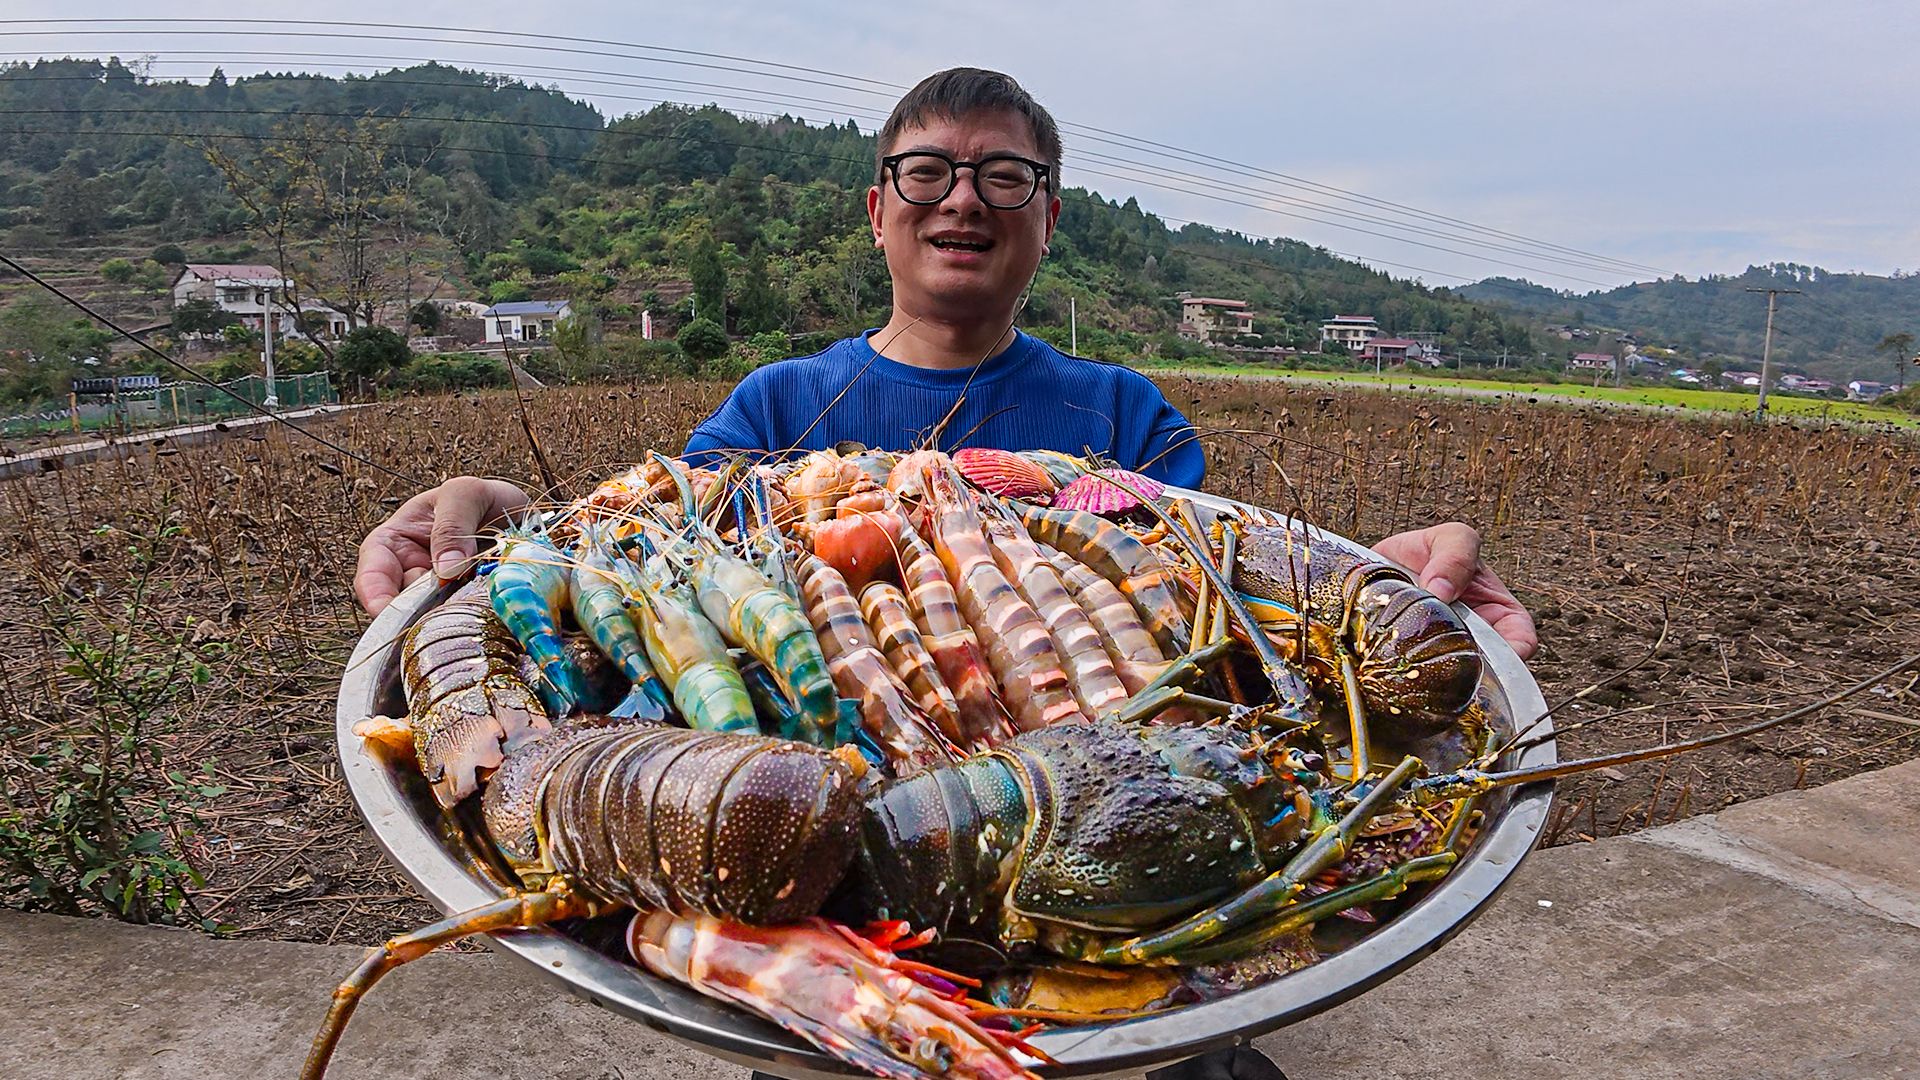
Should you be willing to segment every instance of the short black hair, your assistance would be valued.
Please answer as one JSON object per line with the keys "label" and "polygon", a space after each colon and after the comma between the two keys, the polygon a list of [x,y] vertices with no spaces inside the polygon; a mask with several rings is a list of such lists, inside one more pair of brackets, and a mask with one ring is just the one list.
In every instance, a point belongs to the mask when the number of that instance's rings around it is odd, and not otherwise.
{"label": "short black hair", "polygon": [[1062,148],[1058,127],[1051,114],[1009,75],[989,70],[969,67],[955,67],[928,76],[901,98],[877,136],[875,184],[885,186],[885,167],[879,160],[888,155],[903,130],[937,119],[955,119],[986,111],[1011,111],[1024,117],[1031,127],[1038,153],[1051,170],[1051,191],[1058,193]]}

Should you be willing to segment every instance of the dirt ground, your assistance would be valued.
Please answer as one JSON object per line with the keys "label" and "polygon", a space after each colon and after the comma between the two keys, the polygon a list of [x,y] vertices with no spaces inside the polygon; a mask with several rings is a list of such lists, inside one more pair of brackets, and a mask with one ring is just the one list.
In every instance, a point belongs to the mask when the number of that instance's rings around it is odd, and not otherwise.
{"label": "dirt ground", "polygon": [[[1162,384],[1206,434],[1212,490],[1289,511],[1361,540],[1454,518],[1482,529],[1490,560],[1537,616],[1543,648],[1531,665],[1552,703],[1619,675],[1556,713],[1560,726],[1591,721],[1560,740],[1562,757],[1589,755],[1709,732],[1822,696],[1911,651],[1920,637],[1909,620],[1920,561],[1920,442],[1873,432],[1719,425],[1594,410],[1512,406],[1246,380],[1168,378]],[[421,486],[469,470],[533,483],[538,475],[512,394],[399,402],[316,423],[314,430],[393,471],[387,474],[279,429],[199,449],[153,451],[0,485],[9,527],[0,549],[0,645],[7,660],[3,757],[10,792],[31,776],[33,753],[80,735],[108,707],[98,686],[70,674],[66,641],[107,642],[126,632],[159,654],[184,642],[205,676],[159,673],[177,682],[141,722],[141,783],[178,771],[225,790],[197,801],[178,830],[204,879],[193,904],[237,935],[362,944],[434,917],[368,839],[340,781],[331,735],[340,668],[365,622],[348,595],[355,546],[365,531]],[[1579,843],[1909,759],[1920,745],[1920,694],[1908,676],[1802,724],[1667,763],[1629,766],[1562,782],[1547,843]],[[674,448],[725,393],[718,384],[544,390],[530,422],[556,473],[569,480],[601,477],[650,448]],[[0,899],[40,907],[6,872]]]}

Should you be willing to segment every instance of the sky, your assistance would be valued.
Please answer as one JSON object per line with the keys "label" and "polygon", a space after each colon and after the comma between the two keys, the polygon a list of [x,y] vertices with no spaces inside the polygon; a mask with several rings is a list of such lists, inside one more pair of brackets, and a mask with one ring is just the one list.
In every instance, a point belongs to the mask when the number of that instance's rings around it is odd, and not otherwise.
{"label": "sky", "polygon": [[[154,77],[204,79],[216,62],[232,77],[261,70],[368,71],[425,58],[529,77],[595,103],[610,119],[664,98],[876,126],[900,91],[935,70],[965,63],[1009,72],[1063,123],[1066,180],[1170,218],[1311,242],[1437,286],[1502,274],[1578,291],[1664,276],[1739,272],[1750,264],[1784,261],[1873,273],[1920,270],[1920,3],[1666,0],[1324,3],[971,3],[925,6],[855,0],[640,5],[618,0],[414,0],[399,17],[391,0],[332,0],[324,16],[360,26],[252,25],[245,36],[150,20],[205,18],[206,6],[167,0],[93,0],[88,23],[0,24],[1,61],[45,55],[154,56]],[[73,8],[55,0],[9,0],[4,18],[59,20]],[[1139,139],[1210,156],[1200,164],[1151,155]],[[762,64],[637,49],[636,45],[720,53]],[[440,29],[399,29],[396,19]]]}

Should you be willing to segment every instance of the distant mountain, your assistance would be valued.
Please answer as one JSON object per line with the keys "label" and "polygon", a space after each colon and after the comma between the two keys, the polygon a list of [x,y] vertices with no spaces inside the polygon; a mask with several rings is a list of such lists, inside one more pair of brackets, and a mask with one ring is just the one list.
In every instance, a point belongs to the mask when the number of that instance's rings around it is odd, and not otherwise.
{"label": "distant mountain", "polygon": [[1902,332],[1920,333],[1920,274],[1875,275],[1834,272],[1798,264],[1778,263],[1750,267],[1740,275],[1669,279],[1580,294],[1558,291],[1521,280],[1495,277],[1455,290],[1464,298],[1553,323],[1633,333],[1646,343],[1672,346],[1698,354],[1718,354],[1757,361],[1762,349],[1766,317],[1766,297],[1747,288],[1793,288],[1803,294],[1780,296],[1775,321],[1774,361],[1831,379],[1891,377],[1893,359],[1874,348],[1887,335]]}
{"label": "distant mountain", "polygon": [[[862,206],[873,172],[874,141],[850,120],[835,126],[737,115],[715,107],[666,104],[613,120],[555,90],[432,63],[344,79],[291,72],[195,83],[154,79],[137,64],[71,59],[0,65],[0,207],[0,245],[84,286],[90,299],[155,318],[162,310],[164,269],[144,258],[164,245],[203,262],[258,261],[266,246],[246,229],[252,216],[209,161],[209,150],[233,159],[240,174],[280,175],[282,161],[337,146],[383,146],[386,154],[355,157],[354,185],[381,194],[382,259],[416,246],[447,267],[451,289],[496,300],[564,295],[622,324],[663,310],[703,273],[724,297],[710,311],[732,332],[840,333],[884,318],[889,295]],[[1342,313],[1373,314],[1387,334],[1431,334],[1447,349],[1531,355],[1537,343],[1525,324],[1451,293],[1397,278],[1299,241],[1248,236],[1193,223],[1177,230],[1136,203],[1069,186],[1061,223],[1020,317],[1034,331],[1077,342],[1085,354],[1113,359],[1184,347],[1174,336],[1181,292],[1248,301],[1258,334],[1244,343],[1318,348],[1320,321]],[[101,280],[110,255],[139,265],[132,284]],[[26,292],[18,280],[0,286],[0,314]],[[419,269],[410,263],[373,277],[409,282]],[[0,349],[25,347],[0,320]],[[323,231],[296,232],[295,241],[319,246]]]}

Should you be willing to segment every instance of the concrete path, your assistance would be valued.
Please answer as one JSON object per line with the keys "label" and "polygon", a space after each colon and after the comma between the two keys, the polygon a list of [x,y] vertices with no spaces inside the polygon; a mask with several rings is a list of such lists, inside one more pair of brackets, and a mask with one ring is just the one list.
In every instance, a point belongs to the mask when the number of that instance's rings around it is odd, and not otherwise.
{"label": "concrete path", "polygon": [[[0,456],[0,481],[83,463],[134,451],[164,440],[181,447],[217,441],[255,426],[274,423],[273,418],[259,415],[246,415],[218,421],[149,431],[111,439],[93,439],[47,447],[8,456]],[[320,417],[365,406],[361,404],[334,404],[284,411],[277,414],[280,418],[291,421]]]}
{"label": "concrete path", "polygon": [[[1635,836],[1535,853],[1488,913],[1435,956],[1360,999],[1257,1041],[1295,1080],[1418,1078],[1882,1078],[1920,1075],[1920,760],[1804,792],[1787,793]],[[361,949],[256,941],[220,942],[192,933],[0,911],[0,1078],[292,1076],[335,983],[359,960]],[[746,1080],[744,1071],[574,999],[515,962],[482,954],[434,954],[389,978],[361,1009],[336,1058],[336,1077],[532,1078]]]}

